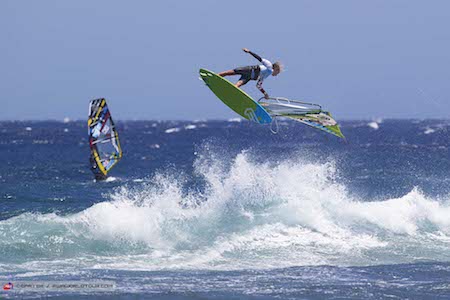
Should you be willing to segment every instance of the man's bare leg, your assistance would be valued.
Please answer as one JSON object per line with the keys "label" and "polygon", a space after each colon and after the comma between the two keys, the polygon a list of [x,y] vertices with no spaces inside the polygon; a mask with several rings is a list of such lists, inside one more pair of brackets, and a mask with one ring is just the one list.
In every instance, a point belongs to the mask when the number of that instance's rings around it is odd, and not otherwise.
{"label": "man's bare leg", "polygon": [[244,80],[240,80],[236,82],[235,86],[239,88],[240,87],[245,84]]}
{"label": "man's bare leg", "polygon": [[220,72],[218,75],[222,77],[226,76],[235,75],[236,75],[234,71],[235,70],[227,70],[229,71]]}

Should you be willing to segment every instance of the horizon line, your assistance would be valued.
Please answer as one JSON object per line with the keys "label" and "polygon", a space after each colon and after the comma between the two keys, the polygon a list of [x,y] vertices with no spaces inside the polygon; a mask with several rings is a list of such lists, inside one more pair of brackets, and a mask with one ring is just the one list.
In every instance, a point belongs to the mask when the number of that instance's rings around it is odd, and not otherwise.
{"label": "horizon line", "polygon": [[[217,121],[228,122],[232,121],[239,122],[252,121],[239,117],[231,117],[233,118],[219,119],[120,119],[114,118],[114,122],[171,122],[175,121],[180,122],[193,122],[197,123],[204,122]],[[419,118],[413,117],[409,118],[397,117],[373,117],[371,118],[341,118],[337,121],[377,121],[382,122],[388,120],[405,120],[418,121],[429,120],[446,121],[450,121],[450,117],[446,118],[430,117],[432,118]],[[0,123],[7,122],[57,122],[61,123],[82,122],[87,122],[87,118],[85,119],[74,119],[68,118],[58,119],[50,118],[48,119],[0,119]]]}

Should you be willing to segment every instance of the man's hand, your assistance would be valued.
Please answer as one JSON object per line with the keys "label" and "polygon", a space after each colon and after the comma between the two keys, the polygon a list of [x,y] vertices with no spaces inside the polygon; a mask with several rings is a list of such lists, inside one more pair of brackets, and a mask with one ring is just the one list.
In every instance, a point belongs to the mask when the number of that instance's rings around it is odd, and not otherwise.
{"label": "man's hand", "polygon": [[249,49],[245,48],[241,49],[246,53],[249,53],[251,51]]}
{"label": "man's hand", "polygon": [[265,99],[269,99],[269,97],[268,93],[265,93],[264,96]]}

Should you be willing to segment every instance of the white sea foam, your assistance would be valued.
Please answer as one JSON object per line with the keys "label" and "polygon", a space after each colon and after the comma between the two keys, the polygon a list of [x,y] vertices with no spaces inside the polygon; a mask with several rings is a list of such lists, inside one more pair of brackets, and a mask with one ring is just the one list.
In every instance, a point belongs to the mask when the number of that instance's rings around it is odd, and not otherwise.
{"label": "white sea foam", "polygon": [[189,124],[184,127],[186,130],[190,130],[198,128],[197,127],[197,125]]}
{"label": "white sea foam", "polygon": [[426,127],[424,131],[424,135],[425,133],[426,135],[434,133],[436,130],[432,128],[428,127]]}
{"label": "white sea foam", "polygon": [[51,142],[48,140],[33,140],[32,143],[35,144],[48,144]]}
{"label": "white sea foam", "polygon": [[184,189],[185,175],[166,173],[156,174],[149,182],[145,182],[134,189],[124,186],[110,195],[110,200],[96,204],[78,213],[66,216],[51,214],[25,214],[0,222],[0,249],[4,253],[12,253],[7,249],[16,249],[15,259],[23,259],[21,267],[29,270],[54,269],[56,264],[62,271],[81,267],[138,270],[176,269],[180,268],[203,269],[237,269],[282,267],[325,264],[332,265],[365,265],[412,262],[418,259],[450,261],[450,199],[428,199],[417,188],[402,197],[376,201],[367,201],[350,195],[345,186],[336,180],[338,171],[333,163],[311,163],[293,158],[275,164],[256,162],[246,153],[238,154],[230,165],[210,154],[206,155],[200,153],[194,166],[196,174],[204,178],[207,186],[203,192],[188,192]]}
{"label": "white sea foam", "polygon": [[376,130],[380,129],[379,128],[379,124],[377,122],[373,121],[367,124],[367,125],[373,129]]}
{"label": "white sea foam", "polygon": [[177,127],[173,127],[175,128],[170,128],[165,130],[165,133],[169,133],[167,134],[179,132],[181,129]]}
{"label": "white sea foam", "polygon": [[108,177],[103,181],[108,182],[113,182],[118,180],[118,178],[111,176]]}
{"label": "white sea foam", "polygon": [[232,118],[228,119],[228,122],[241,122],[242,120],[242,118]]}

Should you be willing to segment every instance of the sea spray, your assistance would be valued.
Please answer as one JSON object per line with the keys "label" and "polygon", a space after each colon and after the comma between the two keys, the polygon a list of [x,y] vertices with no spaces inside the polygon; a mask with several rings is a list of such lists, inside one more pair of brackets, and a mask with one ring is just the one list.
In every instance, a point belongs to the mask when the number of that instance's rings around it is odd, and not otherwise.
{"label": "sea spray", "polygon": [[204,184],[201,191],[185,189],[186,173],[159,172],[149,180],[132,188],[124,186],[111,193],[108,201],[100,202],[78,213],[66,215],[27,213],[0,222],[0,248],[4,254],[2,263],[13,263],[40,269],[50,268],[59,262],[59,269],[72,268],[75,263],[86,267],[148,270],[181,268],[196,269],[229,269],[268,268],[313,265],[345,265],[349,266],[412,262],[418,260],[450,261],[450,246],[449,199],[430,199],[415,189],[403,197],[376,201],[351,196],[344,184],[335,179],[338,172],[333,161],[312,163],[296,156],[276,163],[255,161],[250,153],[244,151],[229,161],[220,160],[220,155],[200,155],[194,165],[196,176],[203,177]]}

